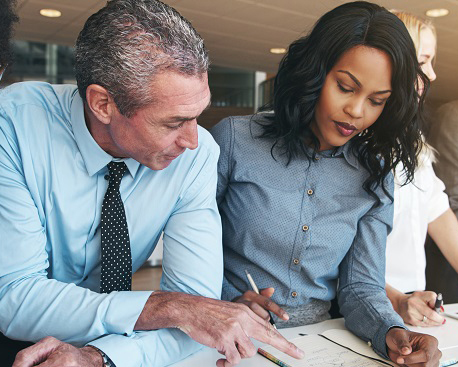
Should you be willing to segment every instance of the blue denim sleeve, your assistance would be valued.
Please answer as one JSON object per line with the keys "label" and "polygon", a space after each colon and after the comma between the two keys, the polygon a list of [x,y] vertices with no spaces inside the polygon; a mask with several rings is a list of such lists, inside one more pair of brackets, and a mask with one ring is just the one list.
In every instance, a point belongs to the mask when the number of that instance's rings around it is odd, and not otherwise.
{"label": "blue denim sleeve", "polygon": [[[358,224],[358,231],[351,247],[340,266],[339,273],[339,284],[338,297],[340,310],[344,317],[346,327],[364,340],[370,341],[375,351],[380,355],[388,359],[386,344],[386,333],[393,327],[405,328],[401,317],[394,311],[390,302],[385,293],[385,258],[386,238],[392,227],[393,205],[390,199],[379,189],[378,194],[381,199],[381,205],[372,209],[361,218]],[[391,174],[386,183],[392,194],[393,191],[393,180]]]}

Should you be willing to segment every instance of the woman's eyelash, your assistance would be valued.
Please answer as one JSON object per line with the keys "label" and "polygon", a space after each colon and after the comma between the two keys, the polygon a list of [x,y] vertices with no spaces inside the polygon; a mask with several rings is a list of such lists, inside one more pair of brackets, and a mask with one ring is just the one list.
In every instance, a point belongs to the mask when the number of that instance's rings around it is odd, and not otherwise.
{"label": "woman's eyelash", "polygon": [[[344,93],[349,93],[354,91],[351,89],[347,89],[342,86],[338,81],[337,84],[340,90]],[[385,101],[379,102],[375,100],[371,99],[369,99],[372,105],[377,106],[381,106],[383,105]]]}
{"label": "woman's eyelash", "polygon": [[374,100],[370,99],[370,101],[373,105],[378,106],[384,105],[382,104],[385,102],[378,102]]}
{"label": "woman's eyelash", "polygon": [[339,88],[342,92],[347,93],[352,92],[352,90],[351,89],[347,89],[342,86],[338,81],[337,84]]}

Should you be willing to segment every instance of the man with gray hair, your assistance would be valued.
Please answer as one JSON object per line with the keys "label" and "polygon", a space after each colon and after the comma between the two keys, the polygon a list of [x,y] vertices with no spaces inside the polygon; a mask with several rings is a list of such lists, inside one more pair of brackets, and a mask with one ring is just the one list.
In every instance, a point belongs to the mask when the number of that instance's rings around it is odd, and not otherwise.
{"label": "man with gray hair", "polygon": [[[78,87],[34,82],[19,83],[2,90],[0,98],[0,226],[2,233],[0,264],[0,330],[4,338],[36,342],[46,336],[51,335],[19,353],[13,366],[32,366],[46,361],[46,366],[162,366],[171,364],[198,350],[202,344],[216,348],[227,357],[216,362],[218,366],[231,366],[257,352],[249,337],[272,345],[297,358],[303,353],[282,337],[271,325],[244,305],[219,300],[223,275],[220,219],[215,198],[219,149],[209,134],[197,125],[196,119],[209,104],[210,96],[207,79],[208,57],[202,40],[190,23],[172,8],[156,0],[110,0],[105,7],[89,18],[78,38],[76,46],[76,76]],[[163,274],[160,292],[131,292],[131,276],[150,256],[162,232],[164,236]]]}

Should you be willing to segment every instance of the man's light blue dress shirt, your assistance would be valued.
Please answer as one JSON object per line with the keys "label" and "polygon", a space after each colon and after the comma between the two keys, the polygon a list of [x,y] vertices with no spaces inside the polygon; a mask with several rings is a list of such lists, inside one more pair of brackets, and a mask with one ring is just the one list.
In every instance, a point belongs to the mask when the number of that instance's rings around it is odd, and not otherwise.
{"label": "man's light blue dress shirt", "polygon": [[[102,202],[108,183],[104,178],[108,171],[106,166],[113,158],[101,149],[91,136],[85,124],[83,104],[75,86],[54,86],[44,83],[29,82],[12,85],[0,92],[0,330],[9,338],[36,341],[48,335],[80,346],[90,342],[105,352],[117,366],[164,366],[181,359],[201,347],[176,328],[134,333],[133,328],[151,292],[113,292],[109,294],[99,294],[100,274],[100,234],[99,227]],[[215,199],[217,179],[216,171],[219,149],[208,132],[199,127],[199,147],[194,151],[187,150],[164,170],[154,171],[131,159],[125,159],[128,170],[122,181],[120,189],[128,223],[134,272],[147,260],[164,230],[163,274],[160,288],[169,291],[179,291],[216,298],[220,298],[222,274],[221,225]]]}
{"label": "man's light blue dress shirt", "polygon": [[[316,160],[310,161],[304,156],[294,159],[287,165],[287,158],[276,149],[272,150],[276,159],[271,156],[272,140],[258,138],[262,131],[255,121],[266,122],[262,115],[231,117],[220,122],[211,131],[221,150],[218,172],[217,200],[222,218],[225,277],[222,298],[231,300],[250,289],[245,273],[245,268],[251,273],[259,288],[274,287],[273,301],[286,308],[294,315],[303,317],[298,323],[322,321],[322,313],[328,311],[330,301],[338,294],[340,308],[349,329],[367,341],[371,341],[377,352],[386,357],[385,335],[394,326],[403,327],[402,319],[394,311],[385,293],[385,242],[392,225],[393,207],[391,201],[379,187],[377,191],[382,203],[377,207],[375,199],[365,192],[362,186],[368,175],[349,148],[349,143],[335,150],[318,153]],[[298,326],[293,317],[289,322],[279,322],[283,327]],[[388,188],[393,191],[393,178],[391,174],[387,179]]]}

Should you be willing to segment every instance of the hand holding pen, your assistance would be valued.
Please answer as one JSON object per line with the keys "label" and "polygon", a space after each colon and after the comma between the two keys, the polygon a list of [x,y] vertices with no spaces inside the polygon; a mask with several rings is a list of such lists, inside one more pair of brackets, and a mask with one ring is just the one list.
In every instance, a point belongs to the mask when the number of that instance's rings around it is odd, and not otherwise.
{"label": "hand holding pen", "polygon": [[[260,295],[259,290],[252,277],[250,273],[246,270],[245,271],[246,275],[249,282],[252,288],[252,289],[256,294]],[[276,330],[277,329],[276,325],[273,319],[273,317],[270,311],[267,308],[267,312],[269,315],[269,321],[273,326]]]}
{"label": "hand holding pen", "polygon": [[259,290],[250,274],[245,270],[247,277],[248,281],[250,285],[253,290],[249,290],[245,292],[242,296],[235,298],[233,301],[246,304],[251,310],[261,317],[265,319],[269,319],[270,323],[276,328],[276,326],[272,317],[272,313],[277,315],[280,318],[286,321],[290,318],[289,317],[285,310],[284,310],[278,305],[270,299],[274,292],[274,288],[267,288]]}
{"label": "hand holding pen", "polygon": [[402,317],[405,323],[415,326],[425,327],[438,326],[445,323],[446,319],[439,313],[442,309],[442,295],[429,291],[416,291],[411,294],[406,294],[400,293],[399,299],[393,304],[394,308]]}

